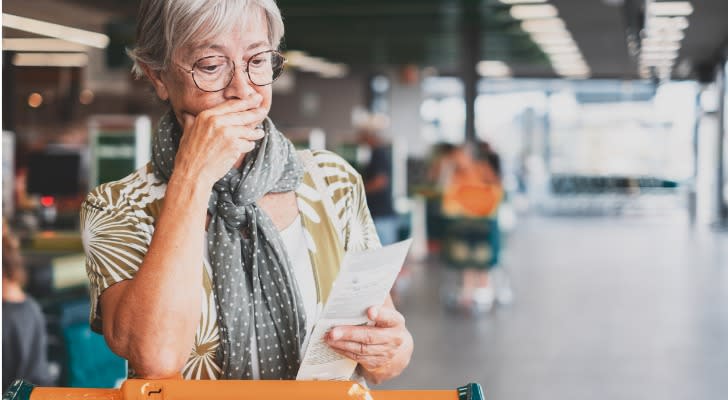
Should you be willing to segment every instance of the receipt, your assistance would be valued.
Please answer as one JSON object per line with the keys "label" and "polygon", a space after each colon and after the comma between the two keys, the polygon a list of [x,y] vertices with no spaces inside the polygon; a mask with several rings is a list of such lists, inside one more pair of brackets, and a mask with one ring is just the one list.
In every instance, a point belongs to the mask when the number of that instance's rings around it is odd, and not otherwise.
{"label": "receipt", "polygon": [[385,247],[359,252],[349,252],[345,254],[339,273],[333,285],[327,301],[311,333],[296,380],[350,380],[358,363],[341,355],[332,350],[324,340],[325,335],[332,327],[347,325],[367,325],[372,323],[367,316],[368,307],[382,305],[403,265],[412,240],[408,239]]}

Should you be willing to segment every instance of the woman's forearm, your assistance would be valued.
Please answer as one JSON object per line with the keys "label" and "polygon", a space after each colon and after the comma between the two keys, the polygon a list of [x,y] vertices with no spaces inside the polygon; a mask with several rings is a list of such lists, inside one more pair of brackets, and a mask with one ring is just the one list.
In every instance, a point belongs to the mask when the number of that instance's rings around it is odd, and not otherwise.
{"label": "woman's forearm", "polygon": [[179,373],[193,346],[195,333],[200,320],[204,235],[207,204],[210,193],[209,186],[196,183],[194,179],[172,176],[169,182],[161,211],[149,249],[136,275],[126,286],[122,294],[118,296],[113,307],[104,307],[114,309],[112,325],[106,335],[113,349],[129,360],[130,365],[138,375],[151,378],[159,378]]}

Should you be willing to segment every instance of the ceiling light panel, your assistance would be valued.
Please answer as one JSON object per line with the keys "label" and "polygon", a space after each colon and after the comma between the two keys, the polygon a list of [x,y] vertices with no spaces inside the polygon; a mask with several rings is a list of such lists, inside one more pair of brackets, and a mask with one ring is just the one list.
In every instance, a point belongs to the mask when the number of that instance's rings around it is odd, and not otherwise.
{"label": "ceiling light panel", "polygon": [[539,4],[535,5],[516,5],[511,8],[510,12],[512,17],[519,20],[550,18],[554,18],[558,16],[558,11],[553,5],[547,4]]}
{"label": "ceiling light panel", "polygon": [[648,2],[648,15],[657,16],[687,16],[693,14],[693,7],[691,3],[687,1],[667,1],[665,2]]}
{"label": "ceiling light panel", "polygon": [[2,15],[2,26],[49,37],[61,39],[68,41],[102,49],[107,47],[109,43],[109,37],[103,34],[61,25],[4,13]]}

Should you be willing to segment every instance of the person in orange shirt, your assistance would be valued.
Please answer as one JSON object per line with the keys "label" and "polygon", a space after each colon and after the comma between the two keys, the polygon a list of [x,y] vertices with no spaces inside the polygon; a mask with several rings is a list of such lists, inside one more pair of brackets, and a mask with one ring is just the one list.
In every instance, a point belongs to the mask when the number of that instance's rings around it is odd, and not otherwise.
{"label": "person in orange shirt", "polygon": [[462,307],[473,310],[490,310],[494,300],[494,292],[488,278],[488,271],[494,264],[495,249],[490,239],[491,229],[497,229],[492,222],[496,215],[498,206],[503,196],[500,180],[496,172],[487,161],[479,160],[472,155],[470,147],[466,145],[453,148],[443,159],[443,170],[446,175],[443,179],[442,212],[448,221],[447,233],[443,249],[444,258],[450,267],[462,270],[462,281],[457,298],[457,303]]}

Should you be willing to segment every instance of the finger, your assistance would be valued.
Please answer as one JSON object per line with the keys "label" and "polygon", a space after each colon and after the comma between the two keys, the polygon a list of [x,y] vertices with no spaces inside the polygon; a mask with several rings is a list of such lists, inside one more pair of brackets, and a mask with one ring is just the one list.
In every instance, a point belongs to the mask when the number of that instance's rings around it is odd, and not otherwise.
{"label": "finger", "polygon": [[358,342],[344,341],[334,341],[328,343],[330,347],[362,356],[375,356],[387,358],[391,356],[393,350],[391,345],[370,345]]}
{"label": "finger", "polygon": [[405,321],[404,316],[395,309],[393,307],[389,307],[385,305],[385,306],[378,307],[372,318],[372,309],[376,307],[370,307],[369,312],[370,317],[374,321],[376,327],[396,327],[402,325],[404,325]]}
{"label": "finger", "polygon": [[243,99],[233,99],[227,100],[220,104],[203,111],[199,114],[205,117],[209,117],[244,111],[259,107],[263,99],[261,95],[255,92],[254,94]]}
{"label": "finger", "polygon": [[260,124],[265,118],[267,114],[265,109],[259,108],[250,110],[228,113],[229,114],[216,115],[211,117],[215,126],[247,126],[254,127]]}
{"label": "finger", "polygon": [[257,141],[265,136],[265,130],[257,128],[253,129],[245,127],[235,126],[228,126],[223,129],[224,133],[230,137],[236,140]]}
{"label": "finger", "polygon": [[187,127],[191,127],[195,120],[195,117],[188,113],[184,112],[182,113],[183,121],[183,129]]}
{"label": "finger", "polygon": [[375,344],[386,344],[391,342],[393,338],[392,332],[388,329],[370,326],[340,326],[332,329],[327,336],[327,341],[350,341],[362,343],[370,345]]}
{"label": "finger", "polygon": [[376,369],[384,365],[386,362],[385,358],[374,356],[363,356],[356,353],[345,351],[346,350],[332,349],[337,353],[354,361],[355,361],[363,366],[365,370],[371,370]]}

